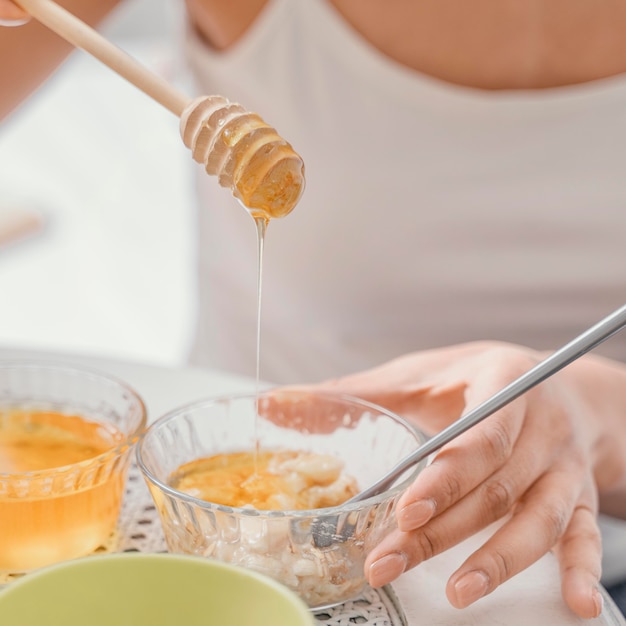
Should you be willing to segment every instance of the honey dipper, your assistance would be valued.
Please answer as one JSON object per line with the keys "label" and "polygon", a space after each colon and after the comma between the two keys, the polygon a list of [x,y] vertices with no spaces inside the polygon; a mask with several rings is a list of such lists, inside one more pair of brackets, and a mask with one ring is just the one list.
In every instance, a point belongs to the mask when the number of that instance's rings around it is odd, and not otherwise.
{"label": "honey dipper", "polygon": [[191,150],[193,159],[204,165],[208,174],[217,176],[220,185],[231,189],[233,194],[255,218],[269,219],[286,216],[296,206],[304,188],[304,167],[302,159],[284,139],[255,113],[246,111],[242,106],[218,95],[190,99],[72,14],[51,0],[13,0],[34,18],[73,45],[89,53],[180,118],[180,132],[186,146]]}

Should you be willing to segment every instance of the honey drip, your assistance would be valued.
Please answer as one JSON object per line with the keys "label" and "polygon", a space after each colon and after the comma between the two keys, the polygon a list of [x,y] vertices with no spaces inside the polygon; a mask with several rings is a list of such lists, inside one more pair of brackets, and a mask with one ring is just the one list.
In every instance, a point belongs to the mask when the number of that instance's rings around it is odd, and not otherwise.
{"label": "honey drip", "polygon": [[259,408],[258,410],[260,387],[260,365],[261,343],[262,280],[263,276],[263,257],[265,238],[268,222],[268,220],[258,217],[255,220],[257,231],[257,241],[258,251],[257,268],[257,317],[256,340],[256,358],[255,377],[256,389],[255,412],[256,417],[255,422],[255,430],[256,452],[260,452],[259,419]]}
{"label": "honey drip", "polygon": [[[194,160],[204,165],[207,173],[217,177],[220,185],[231,189],[233,194],[255,219],[257,232],[258,254],[257,281],[256,386],[257,408],[260,382],[261,308],[263,253],[266,230],[270,219],[283,217],[294,209],[304,190],[304,165],[302,159],[284,139],[256,113],[248,112],[240,105],[220,96],[202,96],[188,104],[180,117],[180,132],[186,146],[191,149]],[[261,450],[259,431],[259,418],[255,422],[255,449],[245,452],[199,459],[179,468],[172,477],[173,486],[209,501],[232,506],[251,506],[261,509],[311,508],[312,499],[306,496],[308,481],[294,480],[295,474],[276,473],[276,454]]]}

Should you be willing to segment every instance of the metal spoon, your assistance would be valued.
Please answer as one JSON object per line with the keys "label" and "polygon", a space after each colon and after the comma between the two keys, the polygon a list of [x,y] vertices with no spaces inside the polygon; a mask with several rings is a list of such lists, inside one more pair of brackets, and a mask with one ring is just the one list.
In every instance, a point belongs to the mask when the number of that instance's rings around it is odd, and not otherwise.
{"label": "metal spoon", "polygon": [[[626,326],[626,304],[555,352],[515,380],[431,438],[402,460],[381,478],[367,488],[346,501],[343,505],[361,501],[381,493],[390,487],[409,469],[478,423],[600,344],[621,330]],[[313,527],[312,531],[314,543],[318,547],[328,547],[336,542],[344,542],[352,533],[353,529],[347,524],[339,531],[335,522],[326,517]]]}

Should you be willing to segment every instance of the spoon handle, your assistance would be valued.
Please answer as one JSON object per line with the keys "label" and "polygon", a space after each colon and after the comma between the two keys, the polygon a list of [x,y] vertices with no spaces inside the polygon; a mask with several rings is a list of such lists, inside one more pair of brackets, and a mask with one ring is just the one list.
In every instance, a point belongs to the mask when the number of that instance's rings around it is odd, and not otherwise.
{"label": "spoon handle", "polygon": [[41,23],[71,44],[89,53],[139,89],[179,117],[190,100],[158,75],[151,71],[71,13],[51,0],[16,0],[16,3]]}
{"label": "spoon handle", "polygon": [[624,328],[626,324],[626,305],[624,305],[539,363],[527,372],[428,440],[398,464],[381,479],[354,497],[351,501],[362,500],[377,494],[391,486],[404,471],[418,463],[484,419],[514,400],[521,395],[557,372]]}

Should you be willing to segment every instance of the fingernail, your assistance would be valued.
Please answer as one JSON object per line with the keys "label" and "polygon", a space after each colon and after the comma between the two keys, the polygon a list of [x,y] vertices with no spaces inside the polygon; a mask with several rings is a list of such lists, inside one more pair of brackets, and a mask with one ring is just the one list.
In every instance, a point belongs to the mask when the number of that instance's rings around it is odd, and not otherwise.
{"label": "fingernail", "polygon": [[597,588],[594,588],[592,592],[592,598],[596,609],[596,613],[595,617],[600,616],[603,610],[604,600],[601,594]]}
{"label": "fingernail", "polygon": [[459,607],[463,608],[468,606],[485,595],[489,586],[489,577],[482,571],[473,571],[466,574],[459,579],[454,586],[455,592]]}
{"label": "fingernail", "polygon": [[379,587],[389,583],[396,579],[405,571],[407,564],[407,559],[404,554],[395,552],[388,554],[377,560],[369,567],[368,578],[369,584],[373,587]]}
{"label": "fingernail", "polygon": [[0,26],[9,27],[14,27],[23,25],[29,22],[29,18],[25,18],[21,19],[0,19]]}
{"label": "fingernail", "polygon": [[401,531],[408,531],[413,530],[423,525],[431,519],[435,512],[436,508],[436,504],[434,500],[430,499],[425,499],[414,502],[400,509],[397,518],[398,526]]}

